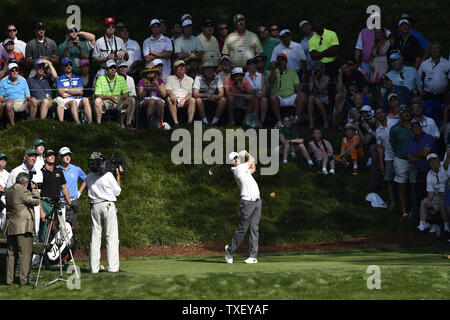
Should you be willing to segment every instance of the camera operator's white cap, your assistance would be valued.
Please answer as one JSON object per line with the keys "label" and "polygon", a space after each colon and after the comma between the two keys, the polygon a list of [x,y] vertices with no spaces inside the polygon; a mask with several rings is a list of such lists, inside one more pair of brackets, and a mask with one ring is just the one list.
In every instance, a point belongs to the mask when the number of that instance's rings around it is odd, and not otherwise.
{"label": "camera operator's white cap", "polygon": [[367,105],[365,105],[359,110],[363,112],[368,112],[372,111],[372,110],[371,106]]}
{"label": "camera operator's white cap", "polygon": [[432,154],[427,155],[426,159],[427,161],[434,158],[438,158],[438,155],[434,153],[430,153]]}
{"label": "camera operator's white cap", "polygon": [[8,66],[8,71],[14,68],[18,68],[18,65],[15,63],[10,63]]}
{"label": "camera operator's white cap", "polygon": [[62,147],[59,151],[59,155],[72,154],[71,150],[67,147]]}
{"label": "camera operator's white cap", "polygon": [[236,152],[231,152],[228,157],[229,159],[229,161],[231,161],[236,157],[240,157],[238,153]]}

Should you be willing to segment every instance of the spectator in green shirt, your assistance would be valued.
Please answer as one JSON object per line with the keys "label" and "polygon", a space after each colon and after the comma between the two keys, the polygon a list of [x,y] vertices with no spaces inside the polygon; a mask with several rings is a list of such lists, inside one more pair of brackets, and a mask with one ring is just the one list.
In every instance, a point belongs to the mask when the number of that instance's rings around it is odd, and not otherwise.
{"label": "spectator in green shirt", "polygon": [[[95,35],[85,32],[78,32],[77,28],[73,26],[69,26],[67,33],[66,40],[58,46],[58,53],[61,59],[66,57],[70,58],[73,62],[73,73],[78,75],[80,70],[79,65],[79,61],[82,59],[89,59],[89,47],[87,41],[80,41],[80,37],[84,38],[95,43]],[[90,43],[92,49],[94,44]]]}
{"label": "spectator in green shirt", "polygon": [[[276,38],[269,36],[269,33],[267,29],[263,26],[259,26],[257,29],[257,34],[260,40],[264,53],[265,56],[270,57],[272,56],[272,53],[274,49],[280,42],[280,40]],[[270,68],[270,62],[268,58],[264,69],[269,70]]]}
{"label": "spectator in green shirt", "polygon": [[304,139],[300,138],[298,128],[296,124],[288,117],[284,117],[283,122],[283,127],[281,127],[279,131],[280,143],[281,143],[280,150],[283,155],[283,163],[287,163],[289,152],[294,159],[296,156],[296,152],[300,151],[303,156],[307,161],[309,166],[312,167],[313,163],[307,150],[304,144]]}

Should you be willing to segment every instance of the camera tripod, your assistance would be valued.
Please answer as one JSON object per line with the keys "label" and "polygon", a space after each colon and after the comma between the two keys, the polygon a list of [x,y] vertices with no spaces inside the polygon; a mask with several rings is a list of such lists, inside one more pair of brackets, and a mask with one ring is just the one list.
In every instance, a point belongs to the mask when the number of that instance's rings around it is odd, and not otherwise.
{"label": "camera tripod", "polygon": [[[62,268],[62,264],[61,249],[63,242],[65,241],[69,251],[71,259],[72,259],[75,272],[77,279],[81,278],[78,273],[77,268],[70,244],[66,227],[65,219],[65,215],[61,210],[64,204],[61,206],[62,201],[58,200],[50,200],[52,210],[47,218],[50,222],[48,229],[46,233],[45,238],[43,249],[41,255],[40,263],[37,277],[36,282],[33,288],[37,288],[38,284],[41,270],[44,258],[47,253],[49,249],[49,245],[50,234],[53,226],[56,219],[58,219],[58,225],[63,238],[55,236],[55,243],[58,247],[59,261],[59,267],[60,273],[59,277],[55,279],[44,285],[45,287],[49,285],[59,281],[68,282],[68,280],[64,279]],[[47,198],[40,198],[44,200]]]}

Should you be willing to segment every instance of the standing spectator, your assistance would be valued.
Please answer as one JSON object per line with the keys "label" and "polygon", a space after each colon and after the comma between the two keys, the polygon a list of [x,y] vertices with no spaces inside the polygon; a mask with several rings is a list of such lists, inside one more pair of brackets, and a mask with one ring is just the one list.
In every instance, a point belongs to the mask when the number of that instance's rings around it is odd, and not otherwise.
{"label": "standing spectator", "polygon": [[389,66],[387,61],[387,57],[386,55],[390,44],[386,36],[385,30],[381,29],[375,29],[375,38],[373,44],[371,48],[370,57],[370,81],[374,86],[375,92],[375,96],[377,100],[377,104],[380,105],[381,103],[381,95],[380,86],[383,77],[388,70]]}
{"label": "standing spectator", "polygon": [[303,156],[307,161],[310,168],[312,169],[313,163],[307,150],[305,146],[305,142],[303,138],[300,138],[298,129],[297,125],[293,120],[288,117],[283,117],[283,127],[280,128],[280,136],[281,150],[283,157],[283,163],[287,163],[287,159],[289,154],[294,158],[296,157],[296,154],[299,150]]}
{"label": "standing spectator", "polygon": [[64,116],[65,110],[70,110],[73,119],[78,125],[80,122],[78,113],[82,108],[88,120],[88,123],[92,123],[92,113],[88,98],[82,97],[83,93],[83,80],[77,75],[72,73],[72,67],[73,63],[71,59],[66,57],[61,60],[62,67],[63,65],[64,74],[57,79],[58,97],[54,99],[57,104],[57,113],[59,121],[64,121]]}
{"label": "standing spectator", "polygon": [[[126,61],[122,60],[118,62],[118,68],[117,70],[118,74],[124,78],[130,91],[128,99],[124,102],[122,111],[123,110],[127,111],[121,113],[121,127],[130,130],[134,130],[131,123],[132,123],[134,118],[136,107],[137,99],[136,88],[134,80],[131,76],[127,75],[128,65]],[[125,118],[126,114],[126,122],[124,126]]]}
{"label": "standing spectator", "polygon": [[196,102],[196,107],[204,124],[208,124],[207,112],[205,111],[209,108],[215,110],[211,124],[214,125],[218,123],[223,112],[226,106],[226,100],[223,82],[220,76],[215,74],[216,66],[210,62],[210,65],[206,64],[202,67],[202,75],[196,76],[193,86],[193,96]]}
{"label": "standing spectator", "polygon": [[66,40],[58,46],[58,52],[61,59],[65,57],[70,58],[73,62],[73,67],[72,71],[76,74],[78,74],[80,69],[79,63],[81,59],[89,59],[89,50],[87,41],[80,41],[78,35],[78,31],[76,27],[70,26],[67,32]]}
{"label": "standing spectator", "polygon": [[34,62],[36,72],[34,77],[31,77],[27,80],[28,86],[31,92],[30,107],[30,118],[33,119],[35,118],[37,113],[37,109],[40,108],[40,118],[44,120],[47,116],[49,108],[53,106],[52,91],[51,89],[53,84],[56,80],[58,76],[56,71],[52,64],[49,60],[39,59]]}
{"label": "standing spectator", "polygon": [[418,89],[422,96],[422,81],[418,75],[417,70],[410,66],[404,66],[401,56],[397,53],[390,54],[390,57],[392,70],[386,73],[387,77],[392,80],[393,84],[401,86],[406,86],[410,91],[414,89]]}
{"label": "standing spectator", "polygon": [[294,104],[296,108],[294,121],[297,122],[305,103],[306,97],[302,90],[302,89],[298,75],[294,70],[287,69],[287,57],[285,53],[279,53],[276,59],[277,63],[273,62],[271,64],[271,72],[269,78],[269,82],[272,89],[271,96],[272,107],[276,118],[278,122],[276,126],[279,126],[281,118],[280,113],[280,107],[293,106]]}
{"label": "standing spectator", "polygon": [[6,28],[6,33],[7,39],[10,39],[14,41],[14,51],[21,53],[25,58],[26,47],[26,43],[24,41],[17,39],[18,31],[14,24],[8,24]]}
{"label": "standing spectator", "polygon": [[14,46],[14,41],[9,39],[7,39],[3,42],[3,46],[7,54],[8,58],[6,59],[4,58],[0,59],[0,66],[1,64],[2,68],[0,71],[0,80],[4,78],[7,73],[7,68],[9,63],[13,61],[17,61],[16,62],[19,66],[19,73],[22,74],[23,72],[23,65],[22,67],[24,57],[20,52],[16,52]]}
{"label": "standing spectator", "polygon": [[388,98],[389,109],[388,107],[389,112],[387,116],[389,120],[390,119],[398,119],[399,117],[399,111],[401,106],[405,106],[401,104],[400,103],[399,97],[394,93],[391,93]]}
{"label": "standing spectator", "polygon": [[270,28],[271,37],[275,39],[279,39],[280,37],[280,30],[278,25],[271,25]]}
{"label": "standing spectator", "polygon": [[121,59],[128,60],[128,54],[123,40],[115,35],[116,26],[115,19],[111,17],[107,17],[109,18],[105,18],[104,25],[105,32],[104,36],[100,38],[96,41],[94,49],[92,55],[93,61],[100,64],[100,68],[97,73],[97,78],[105,74],[106,63],[109,59],[115,61]]}
{"label": "standing spectator", "polygon": [[[257,29],[257,33],[265,56],[270,57],[272,57],[272,53],[275,47],[279,45],[280,44],[280,40],[278,38],[274,38],[270,36],[268,30],[263,26],[259,26]],[[265,64],[265,69],[269,70],[270,68],[270,62],[267,58],[266,66]]]}
{"label": "standing spectator", "polygon": [[382,175],[384,179],[388,186],[389,202],[389,206],[388,210],[391,212],[395,209],[394,186],[394,161],[395,155],[392,146],[389,141],[389,134],[392,127],[398,123],[398,119],[388,119],[385,112],[382,108],[378,108],[375,112],[376,117],[378,121],[378,127],[376,130],[376,141],[378,149],[378,157],[379,167]]}
{"label": "standing spectator", "polygon": [[155,112],[161,121],[164,122],[164,111],[166,92],[165,83],[161,77],[161,70],[152,66],[153,65],[147,65],[145,69],[142,72],[142,78],[138,85],[138,94],[139,100],[141,100],[140,104],[146,111],[146,116],[147,124],[149,124],[150,118]]}
{"label": "standing spectator", "polygon": [[134,81],[138,81],[139,75],[139,67],[142,60],[142,55],[140,46],[138,42],[130,38],[130,31],[128,26],[124,25],[119,30],[119,37],[123,40],[126,50],[128,54],[128,60],[126,60],[127,68],[126,74],[132,77]]}
{"label": "standing spectator", "polygon": [[[47,37],[46,36],[46,29],[44,25],[39,21],[35,26],[35,34],[36,38],[28,42],[26,46],[25,52],[25,56],[26,60],[31,67],[36,59],[43,58],[51,61],[53,65],[58,65],[59,61],[58,49],[55,41]],[[30,75],[31,76],[35,75],[32,72]]]}
{"label": "standing spectator", "polygon": [[303,47],[298,43],[291,40],[291,35],[289,29],[284,29],[279,33],[280,35],[281,43],[274,48],[271,58],[271,62],[275,62],[279,53],[284,53],[287,57],[288,65],[287,63],[287,68],[295,71],[298,75],[302,82],[306,82],[307,77],[306,68],[306,57],[304,53]]}
{"label": "standing spectator", "polygon": [[39,138],[38,138],[34,140],[33,145],[33,149],[36,150],[37,154],[36,155],[36,161],[34,166],[36,170],[40,171],[43,166],[45,165],[44,156],[45,149],[46,145],[45,141]]}
{"label": "standing spectator", "polygon": [[441,104],[444,102],[447,93],[448,79],[450,79],[450,62],[441,56],[441,45],[437,42],[432,42],[429,48],[430,54],[430,58],[422,62],[418,71],[418,75],[424,84],[424,93],[423,100],[434,100]]}
{"label": "standing spectator", "polygon": [[341,146],[341,150],[340,154],[335,156],[336,160],[341,162],[347,165],[353,164],[353,175],[358,175],[358,162],[362,160],[365,156],[362,143],[359,136],[356,133],[356,127],[351,123],[347,123],[344,128],[344,136],[342,140]]}
{"label": "standing spectator", "polygon": [[195,113],[195,100],[192,96],[192,88],[194,80],[185,74],[186,70],[185,62],[183,60],[179,60],[174,63],[174,68],[175,74],[168,77],[166,81],[166,87],[168,108],[173,120],[175,126],[179,126],[177,111],[183,109],[187,114],[187,122],[192,123]]}
{"label": "standing spectator", "polygon": [[[411,184],[411,195],[414,196],[414,186],[416,182],[416,177],[417,173],[414,165],[408,162],[408,146],[410,141],[414,139],[414,135],[411,129],[411,114],[410,109],[404,106],[399,110],[399,123],[391,128],[389,141],[393,148],[395,157],[394,158],[394,169],[395,175],[394,180],[398,185],[398,195],[400,202],[401,209],[403,214],[402,219],[406,221],[410,218],[407,209],[407,199],[406,188],[409,181]],[[412,202],[414,205],[415,201],[413,196]]]}
{"label": "standing spectator", "polygon": [[[313,140],[309,142],[308,147],[309,152],[313,154],[314,157],[318,163],[318,165],[322,167],[322,172],[325,176],[329,174],[334,175],[335,173],[335,163],[334,152],[331,144],[328,140],[322,139],[322,130],[317,128],[313,130],[312,136]],[[327,168],[329,164],[329,172]]]}
{"label": "standing spectator", "polygon": [[248,81],[256,93],[256,99],[255,112],[259,112],[260,120],[262,125],[264,123],[267,112],[268,105],[267,92],[267,87],[266,80],[264,74],[259,73],[256,69],[257,67],[257,63],[255,58],[247,60],[247,72],[245,73],[245,77]]}
{"label": "standing spectator", "polygon": [[193,34],[193,28],[191,20],[188,19],[183,21],[181,25],[182,29],[182,33],[181,37],[177,38],[174,43],[174,51],[178,59],[186,59],[193,54],[201,59],[204,53],[204,49],[201,42],[199,38],[195,37]]}
{"label": "standing spectator", "polygon": [[253,89],[249,82],[246,78],[242,68],[236,66],[232,71],[230,76],[226,78],[225,83],[225,91],[227,99],[228,120],[230,125],[235,125],[234,115],[235,108],[240,108],[245,110],[245,116],[246,116],[256,111],[256,93]]}
{"label": "standing spectator", "polygon": [[220,56],[221,56],[218,43],[216,39],[213,35],[214,31],[214,24],[212,20],[208,19],[203,22],[202,27],[202,33],[196,37],[201,41],[204,51],[199,69],[206,65],[214,66],[218,67]]}
{"label": "standing spectator", "polygon": [[228,55],[231,60],[231,64],[233,68],[239,67],[244,68],[246,65],[247,60],[253,58],[257,54],[263,53],[262,47],[257,35],[251,32],[246,29],[246,22],[245,17],[241,14],[236,14],[234,17],[234,22],[236,30],[228,36],[225,40],[224,46],[222,51],[222,55]]}
{"label": "standing spectator", "polygon": [[[4,153],[0,152],[0,193],[2,194],[0,197],[0,201],[2,201],[4,205],[5,203],[5,198],[4,193],[6,190],[7,183],[9,178],[9,172],[5,169],[7,164],[8,156]],[[0,232],[5,233],[4,231],[6,219],[6,207],[2,210],[0,210]]]}
{"label": "standing spectator", "polygon": [[220,76],[221,77],[223,82],[225,82],[226,78],[230,76],[231,74],[232,69],[231,64],[231,59],[228,57],[230,56],[222,56],[220,62],[217,72]]}
{"label": "standing spectator", "polygon": [[335,32],[324,28],[318,19],[312,19],[312,27],[315,33],[309,40],[309,49],[312,60],[319,60],[325,64],[326,68],[326,72],[333,80],[336,78],[338,69],[337,61],[336,60],[338,55],[339,49],[339,41]]}
{"label": "standing spectator", "polygon": [[[130,90],[124,78],[124,77],[116,75],[117,67],[115,60],[108,60],[106,63],[106,74],[98,78],[96,82],[94,106],[95,107],[96,121],[99,125],[101,123],[102,113],[104,113],[108,110],[117,110],[121,113],[125,113],[127,106],[131,105],[130,100],[134,98],[129,97]],[[121,122],[121,126],[124,126],[123,122]]]}
{"label": "standing spectator", "polygon": [[172,33],[171,42],[172,40],[172,48],[174,45],[174,41],[179,38],[182,34],[182,29],[180,23],[175,23],[171,31]]}
{"label": "standing spectator", "polygon": [[440,137],[440,132],[438,127],[433,119],[424,115],[423,109],[421,105],[418,103],[412,103],[411,106],[411,110],[413,114],[414,119],[416,119],[420,124],[424,132],[429,134],[430,135],[437,141]]}
{"label": "standing spectator", "polygon": [[19,66],[15,63],[10,63],[8,66],[8,77],[4,78],[0,83],[0,117],[3,112],[3,108],[5,108],[9,121],[10,125],[14,126],[15,122],[14,115],[15,112],[22,112],[30,110],[30,101],[31,97],[29,88],[27,83],[24,79],[19,76]]}
{"label": "standing spectator", "polygon": [[219,52],[222,52],[226,37],[228,36],[228,27],[226,23],[222,22],[218,24],[217,25],[217,30],[216,37],[218,42],[219,48]]}
{"label": "standing spectator", "polygon": [[310,23],[306,20],[304,20],[299,23],[300,32],[301,31],[304,37],[301,41],[300,43],[304,50],[305,55],[306,59],[306,65],[308,77],[311,75],[315,62],[311,57],[309,47],[309,41],[315,34]]}
{"label": "standing spectator", "polygon": [[162,34],[160,28],[161,24],[158,19],[152,19],[150,23],[150,27],[152,35],[144,41],[143,46],[143,52],[144,58],[146,65],[151,64],[156,67],[154,60],[161,60],[163,65],[162,78],[165,80],[164,74],[167,76],[171,74],[171,65],[170,58],[173,51],[172,42],[169,38]]}
{"label": "standing spectator", "polygon": [[398,23],[400,33],[395,38],[393,48],[398,50],[403,57],[403,61],[406,66],[414,67],[416,70],[419,68],[421,61],[421,47],[419,41],[413,36],[411,36],[411,27],[409,19],[401,19]]}
{"label": "standing spectator", "polygon": [[317,106],[321,115],[323,119],[323,128],[329,128],[328,119],[325,107],[328,103],[328,89],[330,77],[325,74],[325,66],[322,62],[318,62],[313,69],[309,84],[309,90],[310,94],[308,98],[308,109],[309,119],[310,123],[309,128],[314,128],[313,120],[314,106]]}
{"label": "standing spectator", "polygon": [[160,23],[160,27],[161,35],[162,33],[165,37],[168,33],[167,33],[168,31],[168,26],[167,21],[163,19],[159,19]]}
{"label": "standing spectator", "polygon": [[389,113],[389,103],[391,94],[395,94],[395,95],[399,101],[399,104],[407,105],[411,105],[410,93],[409,89],[403,85],[397,85],[393,84],[392,80],[385,74],[382,79],[382,86],[385,92],[383,96],[382,103],[383,108],[385,112]]}

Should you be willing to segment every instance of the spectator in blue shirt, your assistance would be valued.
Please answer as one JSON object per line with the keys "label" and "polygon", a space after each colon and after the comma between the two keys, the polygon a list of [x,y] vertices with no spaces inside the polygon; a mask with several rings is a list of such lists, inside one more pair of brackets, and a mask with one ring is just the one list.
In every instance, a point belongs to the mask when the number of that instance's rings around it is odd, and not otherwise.
{"label": "spectator in blue shirt", "polygon": [[400,101],[400,105],[409,105],[411,104],[410,93],[409,89],[406,87],[393,84],[392,80],[386,75],[384,75],[382,79],[382,86],[385,90],[385,92],[382,101],[383,109],[386,113],[390,113],[390,108],[388,98],[391,94],[391,93],[395,93]]}
{"label": "spectator in blue shirt", "polygon": [[413,67],[403,65],[403,60],[399,53],[392,53],[389,57],[391,61],[392,70],[385,74],[390,79],[391,79],[394,85],[405,86],[410,90],[417,89],[421,95],[423,94],[422,81],[418,75],[417,70]]}
{"label": "spectator in blue shirt", "polygon": [[426,160],[427,155],[431,153],[437,153],[436,145],[433,136],[424,132],[421,123],[417,119],[413,119],[411,123],[411,130],[414,134],[415,138],[410,141],[408,145],[408,162],[415,165],[419,172],[426,172],[430,169],[428,164]]}
{"label": "spectator in blue shirt", "polygon": [[15,122],[14,116],[14,112],[18,112],[29,111],[29,102],[31,98],[29,88],[26,81],[19,76],[19,68],[17,63],[10,63],[8,66],[8,77],[4,79],[0,82],[0,118],[3,113],[3,108],[5,108],[11,126],[14,126]]}

